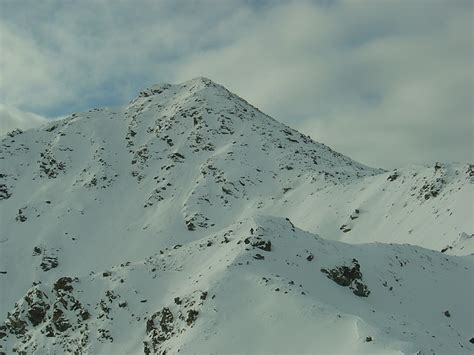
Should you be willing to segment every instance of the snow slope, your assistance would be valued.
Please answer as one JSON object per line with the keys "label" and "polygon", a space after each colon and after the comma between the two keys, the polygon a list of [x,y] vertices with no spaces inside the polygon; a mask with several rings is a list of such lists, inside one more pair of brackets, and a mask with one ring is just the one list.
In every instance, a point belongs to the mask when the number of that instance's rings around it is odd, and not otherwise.
{"label": "snow slope", "polygon": [[[472,334],[472,312],[465,312],[471,301],[472,288],[466,281],[473,273],[473,260],[469,257],[445,256],[438,252],[406,245],[369,244],[357,246],[325,240],[296,228],[287,220],[274,217],[259,217],[238,223],[212,236],[184,245],[162,250],[140,262],[124,263],[102,272],[60,279],[53,284],[37,284],[16,304],[6,323],[7,333],[5,349],[44,353],[51,349],[97,353],[137,353],[149,348],[151,352],[190,353],[348,353],[365,354],[432,353],[468,353],[474,349],[468,341]],[[326,270],[334,270],[346,265],[351,271],[340,275],[343,281],[351,282],[345,288],[327,277]],[[357,283],[367,286],[356,295]],[[20,341],[11,333],[18,332]]]}
{"label": "snow slope", "polygon": [[[350,243],[384,242],[391,243],[407,243],[417,245],[455,255],[465,255],[474,253],[474,240],[472,232],[474,228],[473,188],[474,176],[474,167],[469,164],[452,163],[448,164],[437,163],[433,166],[412,166],[318,190],[311,189],[311,184],[304,184],[292,193],[288,203],[293,206],[286,214],[301,227],[325,237]],[[321,204],[328,208],[320,208]]]}
{"label": "snow slope", "polygon": [[[474,331],[472,265],[473,239],[472,205],[474,172],[472,165],[439,163],[431,167],[415,166],[388,172],[364,166],[272,119],[226,89],[203,77],[177,85],[160,84],[142,92],[125,107],[96,109],[53,122],[38,129],[11,132],[0,141],[0,313],[6,321],[0,331],[0,346],[8,353],[13,351],[115,353],[159,352],[204,353],[416,353],[471,353]],[[326,276],[336,278],[339,272],[358,277],[358,264],[363,276],[342,287]],[[361,297],[364,292],[363,283],[371,293]],[[374,242],[411,244],[407,245],[378,244]],[[307,233],[293,227],[286,217]],[[258,243],[257,237],[272,244]]]}

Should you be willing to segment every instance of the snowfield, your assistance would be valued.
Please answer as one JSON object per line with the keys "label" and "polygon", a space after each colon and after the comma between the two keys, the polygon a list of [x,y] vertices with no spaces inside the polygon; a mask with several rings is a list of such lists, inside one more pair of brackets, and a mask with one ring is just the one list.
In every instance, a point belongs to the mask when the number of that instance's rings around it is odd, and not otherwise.
{"label": "snowfield", "polygon": [[201,77],[178,85],[162,84],[145,90],[125,107],[94,109],[26,131],[15,130],[0,138],[0,352],[8,353],[206,354],[470,354],[474,351],[473,210],[474,167],[466,163],[437,163],[433,166],[412,166],[388,172],[364,166],[278,122],[210,80]]}

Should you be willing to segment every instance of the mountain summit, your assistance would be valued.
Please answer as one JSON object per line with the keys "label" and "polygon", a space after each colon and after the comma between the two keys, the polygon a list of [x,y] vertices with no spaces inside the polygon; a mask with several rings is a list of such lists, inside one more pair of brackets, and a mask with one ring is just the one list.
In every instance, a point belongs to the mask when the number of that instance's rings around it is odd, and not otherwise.
{"label": "mountain summit", "polygon": [[472,352],[472,284],[466,283],[473,268],[472,205],[474,173],[473,165],[437,163],[433,166],[414,166],[387,172],[357,163],[268,116],[228,90],[206,78],[198,78],[177,85],[161,84],[144,90],[126,106],[74,114],[34,130],[10,132],[0,140],[0,275],[1,303],[0,350],[5,352],[154,353],[344,353],[386,353],[428,351],[454,354]]}

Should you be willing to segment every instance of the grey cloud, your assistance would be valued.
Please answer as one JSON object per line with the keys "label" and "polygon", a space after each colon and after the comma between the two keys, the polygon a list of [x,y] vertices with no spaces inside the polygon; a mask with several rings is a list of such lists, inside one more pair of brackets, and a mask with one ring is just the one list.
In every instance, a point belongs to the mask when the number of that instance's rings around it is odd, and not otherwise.
{"label": "grey cloud", "polygon": [[222,24],[230,11],[236,16],[245,12],[245,8],[235,8],[230,1],[224,6],[219,2],[208,2],[208,6],[200,6],[198,2],[182,2],[179,7],[172,2],[144,1],[88,1],[74,2],[52,1],[39,2],[31,1],[1,2],[0,7],[1,19],[0,26],[2,54],[0,58],[0,66],[2,73],[1,93],[0,97],[3,102],[30,110],[49,112],[58,108],[82,109],[92,101],[106,101],[115,95],[117,103],[129,100],[139,88],[157,81],[172,80],[173,65],[181,58],[200,48],[209,48],[232,39],[232,35]]}
{"label": "grey cloud", "polygon": [[259,21],[251,31],[252,35],[243,37],[224,48],[201,52],[190,58],[181,69],[180,80],[195,73],[217,79],[258,105],[265,111],[340,151],[368,164],[389,168],[405,164],[429,162],[436,160],[472,160],[473,121],[472,93],[474,89],[472,27],[472,5],[466,2],[459,2],[449,5],[445,2],[403,2],[340,2],[328,7],[318,7],[308,3],[297,2],[276,7]]}
{"label": "grey cloud", "polygon": [[473,122],[472,94],[474,90],[473,3],[469,1],[418,0],[414,1],[276,1],[257,2],[245,1],[94,1],[66,2],[50,1],[3,1],[0,19],[1,46],[10,49],[0,56],[1,101],[30,110],[60,114],[104,104],[116,104],[128,101],[138,90],[155,82],[187,80],[197,76],[206,76],[228,87],[276,118],[364,163],[388,168],[409,163],[430,162],[436,160],[472,160]]}

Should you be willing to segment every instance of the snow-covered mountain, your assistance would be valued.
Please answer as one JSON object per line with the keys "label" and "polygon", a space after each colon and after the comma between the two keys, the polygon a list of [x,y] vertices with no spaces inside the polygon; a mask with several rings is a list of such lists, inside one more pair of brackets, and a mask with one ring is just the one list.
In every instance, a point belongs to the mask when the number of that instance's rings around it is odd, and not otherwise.
{"label": "snow-covered mountain", "polygon": [[161,84],[143,91],[126,106],[78,113],[36,129],[11,132],[0,141],[0,313],[4,322],[0,329],[0,351],[36,353],[177,353],[384,353],[470,353],[474,350],[473,257],[474,245],[472,211],[474,168],[470,164],[440,163],[430,167],[414,166],[389,172],[364,166],[272,119],[242,99],[208,79],[200,78],[177,85]]}

